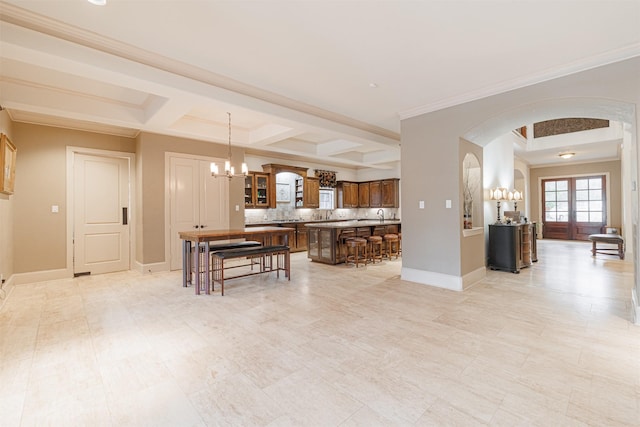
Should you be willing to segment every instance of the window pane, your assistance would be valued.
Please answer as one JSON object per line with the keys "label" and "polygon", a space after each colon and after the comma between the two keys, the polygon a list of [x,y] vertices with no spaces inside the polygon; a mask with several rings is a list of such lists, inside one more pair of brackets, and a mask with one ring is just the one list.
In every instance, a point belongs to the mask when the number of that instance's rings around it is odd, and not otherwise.
{"label": "window pane", "polygon": [[550,201],[555,201],[556,199],[556,193],[554,192],[546,192],[545,195],[545,201],[549,202]]}
{"label": "window pane", "polygon": [[557,210],[560,211],[568,211],[569,209],[568,202],[557,202]]}
{"label": "window pane", "polygon": [[601,189],[602,187],[602,179],[600,178],[594,178],[589,180],[589,188],[592,189]]}
{"label": "window pane", "polygon": [[590,190],[589,193],[589,199],[592,200],[602,200],[602,190]]}
{"label": "window pane", "polygon": [[589,198],[589,191],[587,190],[578,190],[580,191],[576,191],[576,200],[580,201],[581,200],[588,200]]}
{"label": "window pane", "polygon": [[598,212],[602,212],[602,202],[600,201],[593,201],[589,202],[589,210],[592,211]]}
{"label": "window pane", "polygon": [[576,210],[579,211],[585,211],[589,210],[589,202],[585,201],[577,201],[576,204]]}
{"label": "window pane", "polygon": [[560,222],[568,222],[568,212],[558,212],[557,215],[557,221]]}
{"label": "window pane", "polygon": [[545,182],[545,191],[555,191],[556,187],[556,183],[554,182]]}
{"label": "window pane", "polygon": [[557,181],[557,189],[558,191],[563,190],[568,190],[568,181]]}
{"label": "window pane", "polygon": [[583,190],[588,189],[589,181],[588,179],[580,179],[576,180],[576,189],[579,190]]}
{"label": "window pane", "polygon": [[590,215],[590,221],[593,222],[602,222],[602,213],[600,212],[591,212]]}
{"label": "window pane", "polygon": [[589,222],[589,213],[587,212],[577,212],[576,215],[576,220],[579,222]]}
{"label": "window pane", "polygon": [[545,217],[546,221],[551,221],[555,222],[556,220],[556,213],[554,212],[546,212],[546,213]]}
{"label": "window pane", "polygon": [[567,201],[568,199],[568,191],[558,191],[557,194],[557,200],[560,201]]}
{"label": "window pane", "polygon": [[545,210],[550,211],[555,211],[556,209],[556,202],[546,202],[545,205]]}

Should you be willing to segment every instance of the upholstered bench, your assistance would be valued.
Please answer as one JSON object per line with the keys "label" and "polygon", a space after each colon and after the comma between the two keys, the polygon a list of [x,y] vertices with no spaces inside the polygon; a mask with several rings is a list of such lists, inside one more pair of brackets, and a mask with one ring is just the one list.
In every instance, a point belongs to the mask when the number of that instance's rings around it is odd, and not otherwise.
{"label": "upholstered bench", "polygon": [[[592,256],[596,257],[596,253],[607,254],[612,255],[616,255],[616,251],[620,259],[624,259],[624,239],[620,235],[614,234],[591,234],[588,238],[592,243]],[[617,245],[617,249],[615,248],[609,248],[597,247],[597,243],[612,244]]]}
{"label": "upholstered bench", "polygon": [[[213,266],[212,270],[213,274],[212,289],[216,281],[221,284],[221,295],[224,296],[224,282],[229,279],[249,276],[263,273],[267,273],[275,270],[278,278],[281,270],[285,272],[285,276],[290,280],[290,247],[283,245],[276,245],[272,246],[263,246],[224,250],[217,251],[212,254]],[[250,259],[253,266],[253,259],[260,259],[260,270],[251,272],[230,277],[225,277],[225,261],[240,258],[245,258]],[[276,265],[274,269],[272,257],[276,255]]]}

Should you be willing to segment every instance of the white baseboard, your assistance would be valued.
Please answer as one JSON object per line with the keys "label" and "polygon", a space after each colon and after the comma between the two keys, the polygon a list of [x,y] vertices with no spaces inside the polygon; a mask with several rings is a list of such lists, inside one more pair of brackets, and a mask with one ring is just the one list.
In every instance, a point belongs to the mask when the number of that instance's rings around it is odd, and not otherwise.
{"label": "white baseboard", "polygon": [[463,284],[463,278],[459,276],[455,276],[439,273],[420,270],[404,267],[401,268],[401,279],[404,280],[427,285],[452,290],[457,291],[461,291],[464,289]]}
{"label": "white baseboard", "polygon": [[473,285],[477,282],[485,278],[486,276],[486,267],[483,266],[463,276],[462,281],[463,279],[463,289],[467,289]]}
{"label": "white baseboard", "polygon": [[33,272],[23,273],[18,273],[11,276],[16,279],[14,281],[15,285],[33,283],[45,281],[62,279],[69,278],[73,278],[73,272],[67,269],[58,269],[54,270],[46,270]]}
{"label": "white baseboard", "polygon": [[168,262],[153,263],[147,264],[143,264],[137,261],[135,263],[134,270],[142,274],[148,274],[160,272],[167,272],[170,270]]}
{"label": "white baseboard", "polygon": [[6,279],[4,284],[0,284],[0,309],[2,308],[9,295],[15,284],[14,277],[14,275],[12,275],[7,279]]}

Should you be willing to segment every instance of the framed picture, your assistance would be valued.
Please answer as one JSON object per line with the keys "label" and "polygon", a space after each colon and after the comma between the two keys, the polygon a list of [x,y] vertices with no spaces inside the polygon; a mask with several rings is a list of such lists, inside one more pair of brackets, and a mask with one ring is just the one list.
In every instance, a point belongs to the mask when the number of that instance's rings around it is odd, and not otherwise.
{"label": "framed picture", "polygon": [[290,185],[287,183],[276,183],[276,202],[284,202],[289,203],[291,199],[290,198]]}
{"label": "framed picture", "polygon": [[1,169],[0,178],[0,192],[6,194],[13,194],[14,190],[15,176],[16,152],[17,151],[15,146],[5,134],[0,134],[0,165]]}

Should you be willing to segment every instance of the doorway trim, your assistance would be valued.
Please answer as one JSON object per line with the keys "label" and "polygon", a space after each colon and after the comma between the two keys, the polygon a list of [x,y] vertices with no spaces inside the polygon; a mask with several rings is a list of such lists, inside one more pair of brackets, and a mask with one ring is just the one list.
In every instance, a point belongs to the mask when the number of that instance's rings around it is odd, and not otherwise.
{"label": "doorway trim", "polygon": [[129,203],[131,220],[129,230],[129,269],[131,270],[135,264],[136,242],[136,191],[135,193],[136,186],[135,153],[115,151],[73,146],[67,146],[66,151],[66,219],[67,237],[66,246],[67,250],[66,255],[66,267],[67,277],[73,277],[74,270],[73,261],[73,238],[74,222],[73,213],[74,207],[73,184],[74,160],[76,154],[81,154],[124,159],[128,161],[129,171]]}

